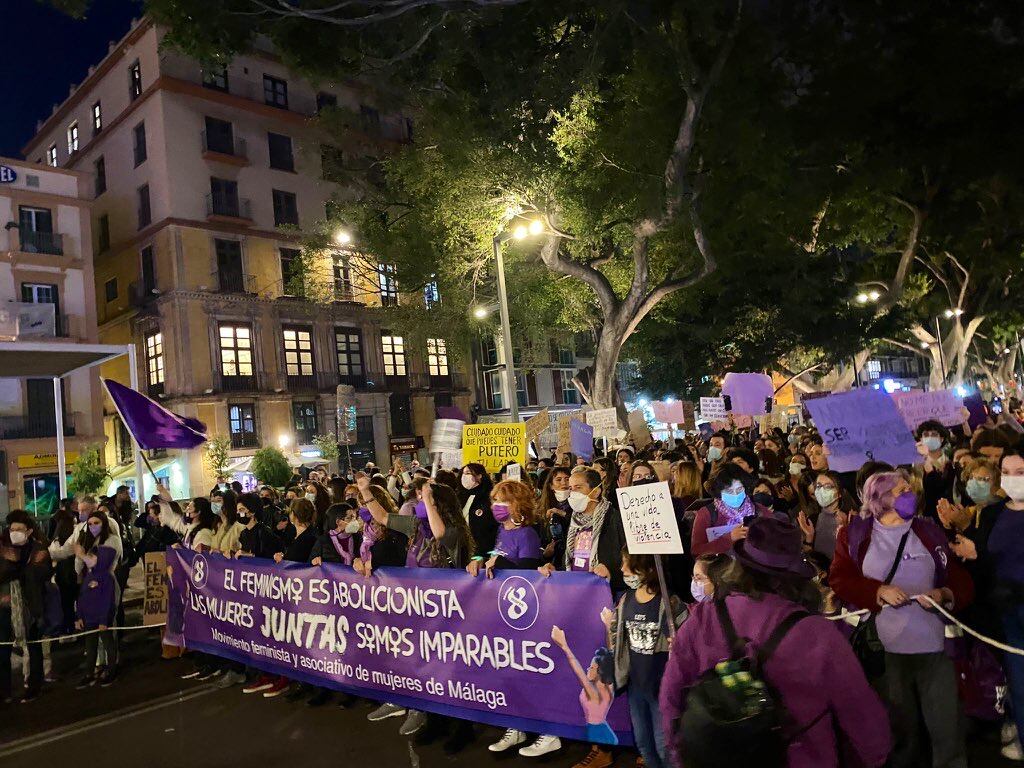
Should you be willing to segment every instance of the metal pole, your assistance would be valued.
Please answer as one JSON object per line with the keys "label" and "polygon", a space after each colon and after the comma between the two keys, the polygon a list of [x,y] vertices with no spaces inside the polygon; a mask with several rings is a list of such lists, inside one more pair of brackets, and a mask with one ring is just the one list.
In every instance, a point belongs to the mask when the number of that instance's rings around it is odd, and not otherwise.
{"label": "metal pole", "polygon": [[676,630],[672,613],[666,578],[664,572],[661,556],[656,554],[654,557],[661,594],[661,605],[667,619],[670,640],[674,640]]}
{"label": "metal pole", "polygon": [[502,250],[501,245],[503,239],[499,236],[495,236],[492,240],[493,251],[496,264],[499,307],[502,330],[503,349],[505,358],[506,384],[509,394],[509,400],[511,421],[516,424],[519,420],[519,410],[514,365],[514,355],[512,345]]}
{"label": "metal pole", "polygon": [[57,458],[60,500],[66,498],[68,493],[67,486],[66,459],[64,435],[63,400],[60,377],[54,377],[53,381],[57,450]]}
{"label": "metal pole", "polygon": [[[136,492],[136,502],[140,510],[144,509],[145,501],[143,463],[148,464],[134,435],[132,437],[135,448],[135,470]],[[129,379],[131,388],[137,392],[139,386],[136,353],[134,342],[128,346],[129,369]],[[153,481],[156,482],[155,472]]]}
{"label": "metal pole", "polygon": [[938,348],[940,363],[940,367],[942,378],[942,387],[945,388],[947,375],[946,370],[939,317],[935,316],[936,338]]}

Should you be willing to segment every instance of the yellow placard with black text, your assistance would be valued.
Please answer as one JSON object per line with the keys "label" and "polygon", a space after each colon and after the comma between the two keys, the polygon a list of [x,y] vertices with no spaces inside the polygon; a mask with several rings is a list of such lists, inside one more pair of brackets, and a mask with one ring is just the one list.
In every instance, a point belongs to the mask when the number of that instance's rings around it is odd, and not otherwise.
{"label": "yellow placard with black text", "polygon": [[492,423],[467,425],[463,427],[462,449],[463,453],[463,464],[478,463],[484,466],[489,473],[495,473],[511,461],[525,465],[527,457],[526,423],[518,423]]}

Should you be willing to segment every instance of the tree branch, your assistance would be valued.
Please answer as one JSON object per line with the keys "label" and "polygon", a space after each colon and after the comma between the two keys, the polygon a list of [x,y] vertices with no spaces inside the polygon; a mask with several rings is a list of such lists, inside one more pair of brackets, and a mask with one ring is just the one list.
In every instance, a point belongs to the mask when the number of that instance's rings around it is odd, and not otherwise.
{"label": "tree branch", "polygon": [[558,235],[552,234],[546,238],[540,250],[540,258],[547,268],[555,272],[577,278],[591,287],[594,291],[601,307],[603,317],[607,323],[615,317],[619,306],[619,302],[610,283],[604,274],[591,266],[569,259],[564,258],[560,253],[561,239]]}

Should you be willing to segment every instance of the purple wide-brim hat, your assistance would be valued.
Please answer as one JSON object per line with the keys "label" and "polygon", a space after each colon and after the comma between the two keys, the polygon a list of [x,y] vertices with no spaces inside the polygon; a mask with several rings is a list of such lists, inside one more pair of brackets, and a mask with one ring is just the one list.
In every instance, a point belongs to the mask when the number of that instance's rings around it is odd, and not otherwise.
{"label": "purple wide-brim hat", "polygon": [[746,567],[765,573],[785,576],[789,575],[804,578],[812,578],[817,572],[813,565],[804,558],[802,550],[803,537],[799,528],[791,522],[768,516],[758,516],[750,525],[747,537],[734,543],[734,552],[736,559]]}

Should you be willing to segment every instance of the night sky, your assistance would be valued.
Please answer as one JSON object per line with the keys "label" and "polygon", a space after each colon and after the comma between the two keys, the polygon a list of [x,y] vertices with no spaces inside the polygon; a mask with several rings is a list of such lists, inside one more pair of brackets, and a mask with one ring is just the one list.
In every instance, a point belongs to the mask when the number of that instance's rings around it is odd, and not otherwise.
{"label": "night sky", "polygon": [[50,116],[52,105],[61,103],[67,98],[70,84],[80,84],[90,65],[98,63],[106,55],[109,40],[119,40],[129,30],[131,19],[142,15],[139,2],[132,0],[93,0],[93,8],[86,19],[76,20],[33,0],[0,0],[0,81],[3,85],[0,112],[0,156],[19,158],[21,146],[34,134],[36,121]]}

